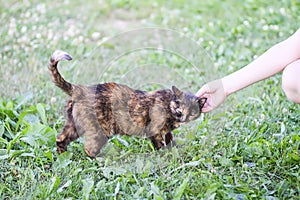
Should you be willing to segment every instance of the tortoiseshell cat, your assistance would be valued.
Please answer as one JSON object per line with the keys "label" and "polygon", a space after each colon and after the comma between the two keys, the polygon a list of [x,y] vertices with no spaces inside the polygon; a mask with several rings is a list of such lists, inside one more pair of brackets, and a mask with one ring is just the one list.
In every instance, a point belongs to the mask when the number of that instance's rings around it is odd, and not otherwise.
{"label": "tortoiseshell cat", "polygon": [[201,110],[206,101],[206,98],[199,98],[193,95],[181,91],[174,86],[170,89],[161,90],[150,92],[146,92],[129,88],[128,86],[115,83],[106,83],[90,86],[75,85],[68,82],[58,72],[57,65],[60,60],[72,60],[71,56],[65,52],[58,50],[52,54],[48,67],[52,76],[53,82],[66,93],[70,96],[66,106],[67,119],[62,131],[57,137],[56,141],[58,153],[66,152],[68,144],[84,134],[86,135],[85,148],[86,153],[91,157],[95,157],[111,136],[115,134],[143,136],[148,137],[152,142],[157,150],[168,145],[176,145],[171,131],[180,126],[180,124],[194,120],[200,116]]}

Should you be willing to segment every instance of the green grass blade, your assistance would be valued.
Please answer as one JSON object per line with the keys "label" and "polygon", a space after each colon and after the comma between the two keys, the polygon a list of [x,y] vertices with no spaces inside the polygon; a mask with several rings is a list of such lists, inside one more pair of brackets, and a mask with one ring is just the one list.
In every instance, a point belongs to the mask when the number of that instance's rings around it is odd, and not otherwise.
{"label": "green grass blade", "polygon": [[42,121],[44,125],[47,125],[47,119],[45,110],[43,105],[39,103],[39,104],[36,105],[36,108],[38,113],[41,118]]}
{"label": "green grass blade", "polygon": [[187,178],[183,180],[183,181],[179,187],[175,189],[174,200],[180,200],[187,186],[189,179],[189,177],[187,177]]}
{"label": "green grass blade", "polygon": [[86,179],[82,180],[83,186],[82,190],[83,196],[85,200],[88,200],[91,192],[94,186],[94,180],[89,178],[90,179]]}

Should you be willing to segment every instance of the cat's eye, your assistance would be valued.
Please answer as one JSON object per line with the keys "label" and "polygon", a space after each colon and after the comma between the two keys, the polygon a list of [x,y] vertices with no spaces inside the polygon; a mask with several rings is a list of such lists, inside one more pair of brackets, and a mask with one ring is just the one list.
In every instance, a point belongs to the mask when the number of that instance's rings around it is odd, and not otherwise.
{"label": "cat's eye", "polygon": [[182,112],[181,111],[177,111],[176,114],[176,116],[180,118],[181,116],[182,118]]}
{"label": "cat's eye", "polygon": [[180,103],[180,101],[178,100],[176,100],[174,101],[176,105],[179,105]]}

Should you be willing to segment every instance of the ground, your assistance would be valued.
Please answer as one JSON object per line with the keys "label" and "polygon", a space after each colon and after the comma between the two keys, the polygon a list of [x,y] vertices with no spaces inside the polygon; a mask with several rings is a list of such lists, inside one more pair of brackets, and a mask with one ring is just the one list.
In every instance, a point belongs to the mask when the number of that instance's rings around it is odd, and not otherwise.
{"label": "ground", "polygon": [[[100,157],[94,160],[88,158],[83,149],[84,140],[80,139],[70,145],[69,151],[61,155],[56,154],[55,139],[64,122],[63,106],[67,96],[52,84],[47,69],[48,60],[52,52],[57,49],[65,50],[73,56],[74,61],[62,63],[60,70],[67,80],[77,83],[91,84],[96,82],[111,81],[124,82],[140,89],[150,90],[173,84],[180,88],[195,92],[206,82],[232,72],[244,66],[277,42],[283,40],[298,29],[300,17],[299,2],[294,0],[277,1],[270,3],[260,0],[232,1],[161,1],[123,1],[119,0],[107,1],[33,1],[3,1],[0,5],[0,29],[1,33],[0,58],[1,62],[0,73],[0,199],[201,199],[298,199],[300,195],[300,180],[299,176],[300,148],[299,106],[287,100],[281,88],[281,74],[251,86],[229,97],[223,105],[214,112],[202,115],[200,119],[174,132],[180,146],[171,150],[155,151],[148,140],[134,137],[114,137],[104,149]],[[125,51],[129,44],[147,39],[147,44],[162,44],[177,51],[161,51],[161,46],[145,51]],[[152,34],[140,30],[147,27],[153,30],[167,30],[173,37]],[[189,51],[199,56],[189,57]],[[109,60],[112,55],[118,56]]]}

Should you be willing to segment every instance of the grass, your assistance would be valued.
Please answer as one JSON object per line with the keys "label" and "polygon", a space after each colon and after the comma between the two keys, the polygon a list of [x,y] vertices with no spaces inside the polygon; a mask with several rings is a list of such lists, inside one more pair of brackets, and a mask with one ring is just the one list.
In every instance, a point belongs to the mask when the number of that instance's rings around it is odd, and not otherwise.
{"label": "grass", "polygon": [[[133,137],[114,137],[104,149],[101,156],[95,160],[89,159],[83,151],[83,138],[71,144],[68,152],[58,156],[55,146],[55,137],[64,123],[62,108],[66,97],[51,83],[46,66],[50,55],[56,48],[68,51],[75,59],[70,63],[62,63],[61,71],[67,79],[77,83],[91,83],[103,81],[118,81],[146,89],[158,88],[175,82],[176,86],[189,89],[195,93],[205,82],[232,72],[248,63],[275,43],[284,39],[297,29],[300,15],[298,1],[288,0],[269,3],[261,0],[231,1],[220,2],[215,0],[207,2],[201,1],[186,2],[178,0],[172,2],[156,1],[64,1],[63,3],[32,0],[20,2],[16,1],[2,1],[0,8],[1,54],[0,83],[0,199],[201,199],[299,199],[300,193],[299,165],[300,159],[300,147],[299,106],[288,101],[281,90],[281,78],[280,74],[247,88],[228,98],[222,107],[211,113],[203,115],[198,121],[182,127],[174,133],[181,147],[157,152],[147,140]],[[142,51],[128,53],[113,61],[107,69],[102,67],[102,62],[128,43],[114,39],[109,39],[103,47],[99,43],[120,33],[142,27],[161,27],[174,29],[201,46],[201,51],[208,53],[199,57],[203,66],[197,66],[201,72],[190,71],[191,66],[179,56],[170,52]],[[134,42],[149,36],[138,35],[130,38]],[[143,85],[144,81],[149,83],[154,77],[157,85]],[[163,73],[157,73],[155,66],[160,66]],[[139,71],[138,66],[147,66]],[[128,79],[122,79],[125,73]],[[179,50],[186,50],[185,46]]]}

